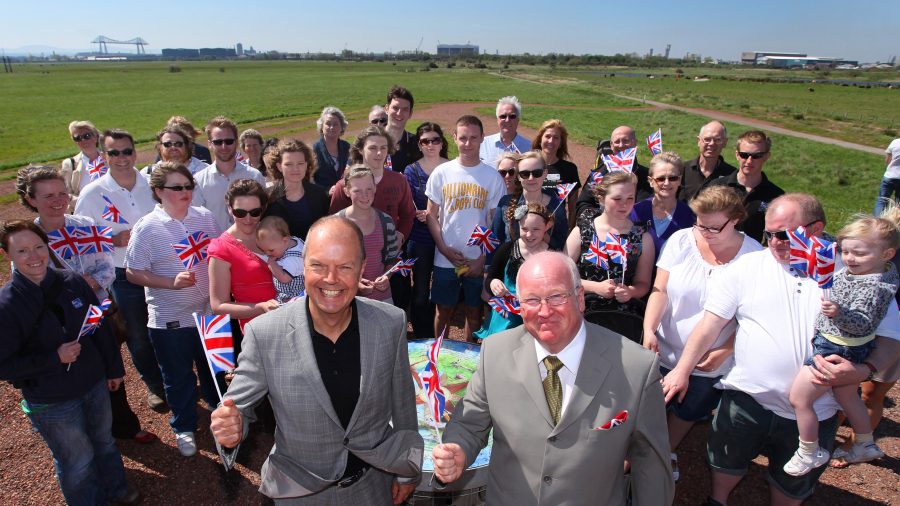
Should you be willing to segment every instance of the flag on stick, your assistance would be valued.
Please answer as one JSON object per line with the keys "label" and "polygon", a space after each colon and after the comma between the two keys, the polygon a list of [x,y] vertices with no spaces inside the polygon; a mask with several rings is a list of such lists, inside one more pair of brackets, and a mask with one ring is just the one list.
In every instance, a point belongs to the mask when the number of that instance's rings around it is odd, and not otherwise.
{"label": "flag on stick", "polygon": [[509,294],[505,296],[496,296],[489,299],[488,303],[498,314],[504,318],[508,318],[510,314],[520,314],[521,312],[520,304],[518,299],[515,295]]}
{"label": "flag on stick", "polygon": [[467,242],[467,246],[479,246],[484,254],[487,254],[494,251],[499,245],[499,240],[493,232],[489,228],[478,225],[476,225],[471,236]]}
{"label": "flag on stick", "polygon": [[637,148],[630,148],[616,154],[608,155],[602,155],[604,164],[609,172],[618,171],[624,171],[630,173],[632,173]]}
{"label": "flag on stick", "polygon": [[661,129],[659,129],[646,138],[647,145],[653,156],[662,153],[663,149],[662,144],[662,138]]}
{"label": "flag on stick", "polygon": [[185,239],[172,245],[177,255],[184,265],[186,269],[191,269],[208,257],[207,249],[210,243],[209,237],[202,231],[196,231],[198,232],[188,233]]}
{"label": "flag on stick", "polygon": [[230,315],[201,315],[193,313],[202,345],[203,346],[214,384],[221,400],[224,398],[215,375],[220,372],[232,372],[236,367],[230,319]]}

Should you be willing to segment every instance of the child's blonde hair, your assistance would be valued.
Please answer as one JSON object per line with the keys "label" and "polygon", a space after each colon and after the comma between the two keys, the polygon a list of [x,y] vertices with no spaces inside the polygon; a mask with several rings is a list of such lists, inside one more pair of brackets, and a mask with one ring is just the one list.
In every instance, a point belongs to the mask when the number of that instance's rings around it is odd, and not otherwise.
{"label": "child's blonde hair", "polygon": [[900,249],[900,206],[891,201],[878,217],[866,214],[859,214],[854,216],[851,221],[840,230],[837,237],[839,243],[848,238],[862,240],[874,238],[883,243],[886,248]]}
{"label": "child's blonde hair", "polygon": [[290,231],[288,223],[282,218],[278,216],[271,215],[262,219],[259,224],[257,230],[257,235],[264,230],[277,233],[282,237],[290,237]]}
{"label": "child's blonde hair", "polygon": [[371,177],[374,184],[375,178],[374,173],[368,167],[363,164],[354,164],[346,169],[344,176],[344,182],[345,188],[349,189],[351,180],[366,177]]}

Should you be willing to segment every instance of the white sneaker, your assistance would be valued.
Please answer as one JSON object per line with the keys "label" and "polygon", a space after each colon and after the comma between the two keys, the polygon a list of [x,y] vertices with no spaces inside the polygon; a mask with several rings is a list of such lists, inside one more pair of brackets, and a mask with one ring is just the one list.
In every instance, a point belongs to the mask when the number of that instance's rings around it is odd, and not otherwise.
{"label": "white sneaker", "polygon": [[680,478],[680,469],[678,465],[678,457],[676,453],[672,452],[670,455],[672,471],[673,481],[677,483]]}
{"label": "white sneaker", "polygon": [[792,476],[802,476],[819,467],[827,463],[830,459],[830,455],[828,451],[819,447],[814,455],[808,457],[801,455],[799,448],[795,453],[791,459],[783,467],[784,472]]}
{"label": "white sneaker", "polygon": [[884,455],[883,451],[873,442],[868,444],[856,443],[849,450],[844,458],[845,461],[852,464],[867,462],[883,457]]}
{"label": "white sneaker", "polygon": [[177,446],[181,454],[187,458],[196,454],[197,449],[193,432],[182,432],[180,433],[176,433],[176,440]]}

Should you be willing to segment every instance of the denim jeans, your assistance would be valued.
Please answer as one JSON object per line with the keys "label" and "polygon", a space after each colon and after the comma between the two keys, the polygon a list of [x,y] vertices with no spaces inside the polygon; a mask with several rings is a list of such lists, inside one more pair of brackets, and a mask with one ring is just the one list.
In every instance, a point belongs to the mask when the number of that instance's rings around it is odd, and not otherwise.
{"label": "denim jeans", "polygon": [[144,288],[130,282],[126,278],[125,269],[116,267],[116,278],[110,288],[111,293],[127,326],[128,334],[126,344],[132,357],[132,361],[142,380],[150,391],[158,395],[163,393],[163,382],[158,362],[149,338],[147,326],[148,320],[147,307]]}
{"label": "denim jeans", "polygon": [[878,198],[876,201],[873,214],[877,216],[881,213],[886,206],[888,200],[892,198],[896,202],[900,197],[900,179],[892,178],[883,178],[880,186]]}
{"label": "denim jeans", "polygon": [[412,278],[413,284],[411,301],[410,318],[414,334],[416,339],[434,339],[434,331],[435,307],[430,298],[431,278],[434,264],[435,248],[434,243],[423,243],[410,240],[407,245],[407,258],[418,258],[412,267]]}
{"label": "denim jeans", "polygon": [[219,400],[200,340],[199,333],[194,326],[175,329],[148,329],[160,365],[167,402],[172,412],[169,423],[175,433],[196,431],[198,422],[197,409],[197,376],[193,370],[195,363],[204,398],[209,406],[214,409],[218,404]]}
{"label": "denim jeans", "polygon": [[53,404],[27,404],[32,425],[38,431],[49,447],[52,453],[58,481],[67,504],[72,505],[103,505],[122,498],[129,492],[121,456],[111,433],[112,418],[106,380],[98,382],[90,391],[78,398]]}

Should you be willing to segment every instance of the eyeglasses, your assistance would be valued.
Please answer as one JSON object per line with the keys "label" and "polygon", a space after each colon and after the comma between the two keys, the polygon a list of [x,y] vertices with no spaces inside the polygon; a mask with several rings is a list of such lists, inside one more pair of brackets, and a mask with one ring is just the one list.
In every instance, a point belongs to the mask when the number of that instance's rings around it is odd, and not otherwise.
{"label": "eyeglasses", "polygon": [[763,152],[759,152],[753,153],[738,151],[738,155],[740,158],[745,160],[749,158],[756,160],[763,158],[769,151]]}
{"label": "eyeglasses", "polygon": [[651,178],[656,182],[659,183],[667,182],[665,181],[672,182],[676,182],[680,180],[682,176],[676,175],[672,175],[670,176],[663,176]]}
{"label": "eyeglasses", "polygon": [[376,118],[371,120],[370,119],[370,124],[375,125],[387,125],[389,119],[385,118]]}
{"label": "eyeglasses", "polygon": [[498,173],[504,178],[515,175],[515,169],[498,169]]}
{"label": "eyeglasses", "polygon": [[544,298],[535,297],[523,299],[520,300],[520,305],[530,309],[538,309],[545,300],[549,306],[553,307],[560,306],[566,303],[570,297],[574,296],[574,293],[560,293],[558,294],[554,294]]}
{"label": "eyeglasses", "polygon": [[188,184],[186,185],[161,186],[162,188],[177,192],[186,191],[184,190],[191,191],[195,189],[195,184]]}
{"label": "eyeglasses", "polygon": [[180,141],[167,141],[161,143],[164,148],[172,148],[170,147],[180,148],[184,147],[184,142]]}
{"label": "eyeglasses", "polygon": [[518,172],[520,179],[539,178],[544,174],[544,169],[534,169],[530,171],[525,171],[519,170]]}
{"label": "eyeglasses", "polygon": [[224,143],[226,145],[230,146],[234,144],[236,139],[232,138],[227,138],[225,139],[216,139],[209,141],[211,142],[216,146],[220,146]]}
{"label": "eyeglasses", "polygon": [[[775,231],[777,232],[764,231],[764,234],[767,241],[771,241],[773,237],[781,241],[785,241],[789,240],[788,230]],[[802,226],[805,228],[821,220],[815,220]]]}
{"label": "eyeglasses", "polygon": [[419,144],[424,146],[429,145],[441,145],[442,141],[440,137],[435,137],[433,138],[423,138],[419,140]]}
{"label": "eyeglasses", "polygon": [[695,223],[693,226],[701,232],[706,232],[712,234],[717,234],[721,233],[731,220],[727,220],[722,226],[718,227],[713,227],[701,225],[699,223]]}
{"label": "eyeglasses", "polygon": [[80,142],[84,140],[89,140],[93,138],[95,136],[92,132],[88,132],[80,135],[73,135],[72,139],[76,142]]}
{"label": "eyeglasses", "polygon": [[501,120],[514,120],[518,118],[518,114],[503,114],[496,117]]}
{"label": "eyeglasses", "polygon": [[260,217],[263,212],[263,208],[260,207],[249,210],[232,208],[232,213],[235,218],[244,218],[248,216],[248,215],[254,218]]}
{"label": "eyeglasses", "polygon": [[128,156],[132,156],[134,153],[134,149],[130,148],[127,148],[122,150],[107,150],[106,153],[109,157]]}

